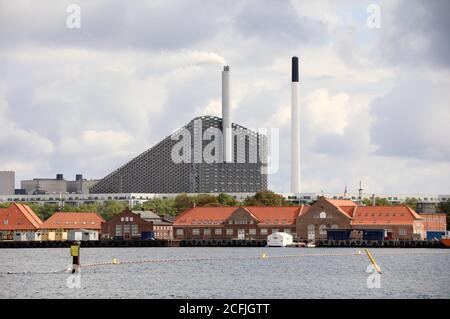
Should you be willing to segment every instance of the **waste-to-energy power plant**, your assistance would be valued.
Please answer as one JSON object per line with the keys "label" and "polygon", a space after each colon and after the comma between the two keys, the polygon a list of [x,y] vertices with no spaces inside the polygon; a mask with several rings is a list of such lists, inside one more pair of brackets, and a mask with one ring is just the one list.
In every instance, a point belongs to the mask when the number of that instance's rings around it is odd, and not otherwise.
{"label": "waste-to-energy power plant", "polygon": [[[214,116],[204,116],[195,118],[175,133],[167,137],[157,144],[110,174],[91,187],[91,193],[216,193],[220,192],[233,193],[258,192],[267,189],[267,156],[268,148],[267,137],[263,134],[248,129],[232,122],[231,111],[230,67],[225,65],[222,75],[222,119]],[[300,193],[300,146],[299,103],[298,99],[299,91],[298,57],[292,57],[292,97],[291,148],[292,152],[291,163],[291,193]],[[174,161],[173,152],[179,142],[176,137],[184,135],[183,131],[195,138],[188,143],[190,150],[181,152],[186,160],[179,162]],[[221,160],[212,162],[203,158],[205,148],[210,148],[214,144],[212,156]],[[223,134],[212,139],[209,133],[211,129],[216,129]]]}
{"label": "waste-to-energy power plant", "polygon": [[[212,116],[203,116],[195,118],[186,125],[151,148],[99,181],[96,185],[91,188],[91,193],[211,193],[224,192],[228,193],[257,192],[267,189],[267,176],[265,166],[267,155],[267,143],[265,135],[250,130],[232,122],[230,114],[230,66],[225,66],[222,75],[222,87],[223,119]],[[172,152],[179,141],[173,139],[183,130],[194,139],[189,143],[190,153],[186,161],[178,163],[174,161]],[[212,152],[218,161],[209,162],[203,158],[204,151],[212,142],[216,146]],[[212,141],[204,138],[212,128],[224,133]]]}

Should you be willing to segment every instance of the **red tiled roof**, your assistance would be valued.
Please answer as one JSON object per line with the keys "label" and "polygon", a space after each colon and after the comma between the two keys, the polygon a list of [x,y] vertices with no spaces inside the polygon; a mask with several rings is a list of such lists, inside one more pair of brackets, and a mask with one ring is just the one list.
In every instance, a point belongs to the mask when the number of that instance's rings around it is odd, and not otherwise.
{"label": "red tiled roof", "polygon": [[4,208],[0,209],[0,230],[36,230],[40,228],[43,223],[38,216],[34,213],[32,209],[27,205],[16,203],[12,203],[8,208]]}
{"label": "red tiled roof", "polygon": [[240,208],[242,208],[246,210],[258,220],[261,225],[272,225],[276,223],[283,226],[283,220],[285,220],[285,224],[295,224],[295,221],[300,212],[302,206],[263,207],[255,206],[247,206],[245,207],[233,206],[227,207],[198,207],[187,210],[177,217],[174,222],[174,226],[187,225],[217,225],[223,222],[230,217],[233,212]]}
{"label": "red tiled roof", "polygon": [[339,208],[343,211],[344,211],[345,214],[351,217],[353,217],[353,215],[355,211],[357,208],[357,206],[340,206]]}
{"label": "red tiled roof", "polygon": [[407,206],[358,206],[354,215],[352,225],[387,225],[391,224],[396,225],[408,225],[412,224],[414,220],[422,218]]}
{"label": "red tiled roof", "polygon": [[338,200],[325,198],[327,199],[324,199],[335,206],[341,207],[342,206],[357,206],[356,203],[351,200]]}
{"label": "red tiled roof", "polygon": [[101,229],[101,223],[105,221],[103,218],[95,213],[91,212],[57,212],[44,222],[42,228],[46,229]]}

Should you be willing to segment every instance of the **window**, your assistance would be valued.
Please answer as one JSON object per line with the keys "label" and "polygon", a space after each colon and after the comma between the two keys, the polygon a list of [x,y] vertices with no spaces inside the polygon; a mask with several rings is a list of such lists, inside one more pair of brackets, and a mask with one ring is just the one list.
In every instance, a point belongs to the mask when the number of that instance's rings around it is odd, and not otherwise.
{"label": "window", "polygon": [[129,221],[129,217],[125,217],[125,221],[128,222]]}
{"label": "window", "polygon": [[93,221],[91,221],[92,226],[94,224],[96,223]]}
{"label": "window", "polygon": [[130,216],[129,221],[133,221],[133,217],[131,217]]}
{"label": "window", "polygon": [[280,232],[279,231],[279,229],[272,229],[272,233]]}
{"label": "window", "polygon": [[176,235],[184,235],[184,229],[176,229]]}
{"label": "window", "polygon": [[274,224],[278,224],[278,219],[274,219]]}
{"label": "window", "polygon": [[82,224],[86,224],[86,221],[82,221]]}
{"label": "window", "polygon": [[211,235],[211,230],[209,228],[205,228],[203,233],[205,234],[203,235]]}
{"label": "window", "polygon": [[120,225],[116,225],[115,234],[115,236],[122,236],[122,226]]}
{"label": "window", "polygon": [[283,219],[282,222],[282,224],[286,224],[286,219]]}
{"label": "window", "polygon": [[402,236],[407,235],[407,230],[402,228],[400,229],[399,230],[399,235],[404,235]]}
{"label": "window", "polygon": [[233,229],[226,229],[226,235],[233,235],[234,234]]}
{"label": "window", "polygon": [[326,235],[327,233],[327,229],[326,225],[320,225],[319,228],[319,233],[322,235]]}
{"label": "window", "polygon": [[326,219],[326,213],[325,212],[321,212],[319,216],[320,219]]}
{"label": "window", "polygon": [[290,233],[292,231],[289,229],[284,229],[285,234],[286,233]]}
{"label": "window", "polygon": [[202,220],[200,218],[197,223],[197,224],[201,224],[202,222]]}
{"label": "window", "polygon": [[200,230],[198,229],[193,229],[192,231],[192,235],[199,235],[200,234]]}
{"label": "window", "polygon": [[263,227],[260,231],[260,234],[263,235],[267,235],[268,233],[268,229],[264,228]]}
{"label": "window", "polygon": [[132,236],[137,236],[139,235],[138,226],[137,224],[133,224],[132,227]]}
{"label": "window", "polygon": [[222,235],[222,229],[221,228],[217,228],[216,230],[215,228],[215,234],[218,235]]}
{"label": "window", "polygon": [[339,228],[338,225],[334,224],[330,227],[333,229],[338,229]]}
{"label": "window", "polygon": [[256,235],[256,229],[252,228],[253,229],[249,229],[249,235]]}
{"label": "window", "polygon": [[7,225],[8,224],[8,220],[6,218],[3,222],[4,225]]}
{"label": "window", "polygon": [[231,225],[233,224],[233,221],[231,220],[230,219],[228,223]]}

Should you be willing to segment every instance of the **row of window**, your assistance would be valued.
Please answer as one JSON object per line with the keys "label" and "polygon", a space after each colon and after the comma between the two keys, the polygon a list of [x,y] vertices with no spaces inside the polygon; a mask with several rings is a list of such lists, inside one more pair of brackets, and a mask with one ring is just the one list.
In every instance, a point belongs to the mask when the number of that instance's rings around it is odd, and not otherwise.
{"label": "row of window", "polygon": [[[230,228],[226,228],[228,229],[225,229],[225,234],[231,236],[236,234],[235,229]],[[213,229],[215,235],[223,235],[223,229],[221,228],[215,228],[217,229]],[[211,235],[213,231],[209,228],[204,228],[203,231],[203,235]],[[270,229],[262,228],[260,230],[260,235],[268,235]],[[251,235],[257,235],[257,229],[255,228],[250,228],[252,229],[248,229],[248,234]],[[200,230],[199,228],[195,228],[193,229],[192,230],[192,235],[196,236],[200,235]],[[184,229],[180,228],[179,228],[177,229],[176,230],[176,235],[180,236],[184,235]],[[284,229],[283,232],[290,233],[291,233],[291,229]],[[277,229],[272,229],[271,231],[272,233],[279,232],[279,230]]]}

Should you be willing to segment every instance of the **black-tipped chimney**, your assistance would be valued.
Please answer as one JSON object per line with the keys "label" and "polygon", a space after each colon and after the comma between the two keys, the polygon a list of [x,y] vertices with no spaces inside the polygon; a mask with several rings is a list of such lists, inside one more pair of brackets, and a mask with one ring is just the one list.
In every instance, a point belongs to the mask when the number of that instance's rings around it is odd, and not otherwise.
{"label": "black-tipped chimney", "polygon": [[298,57],[294,56],[293,58],[292,56],[292,82],[299,82],[299,72],[298,61]]}

